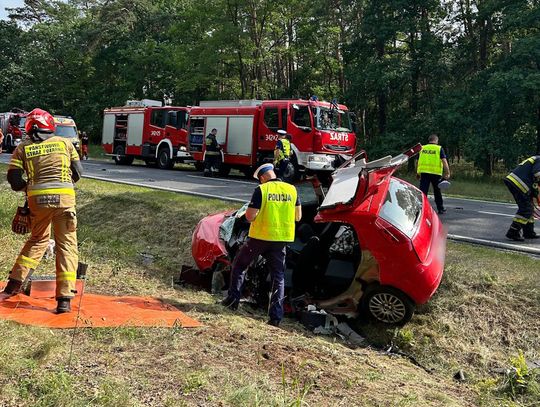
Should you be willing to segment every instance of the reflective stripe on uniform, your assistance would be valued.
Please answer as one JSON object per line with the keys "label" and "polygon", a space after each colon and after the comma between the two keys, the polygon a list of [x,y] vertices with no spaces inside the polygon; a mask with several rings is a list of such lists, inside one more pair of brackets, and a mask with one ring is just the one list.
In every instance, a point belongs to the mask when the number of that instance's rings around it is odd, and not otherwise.
{"label": "reflective stripe on uniform", "polygon": [[15,167],[22,169],[24,169],[23,163],[22,160],[20,160],[12,158],[9,165]]}
{"label": "reflective stripe on uniform", "polygon": [[36,260],[28,257],[21,254],[18,258],[17,257],[16,263],[24,267],[26,267],[32,269],[36,269],[40,262]]}
{"label": "reflective stripe on uniform", "polygon": [[513,183],[524,193],[528,193],[529,189],[529,187],[516,175],[512,173],[506,176],[507,180],[508,179]]}
{"label": "reflective stripe on uniform", "polygon": [[76,281],[76,272],[58,272],[56,275],[57,282],[58,281]]}
{"label": "reflective stripe on uniform", "polygon": [[35,189],[29,190],[27,195],[30,197],[32,196],[47,195],[68,195],[75,196],[75,192],[73,188],[47,188],[45,189]]}

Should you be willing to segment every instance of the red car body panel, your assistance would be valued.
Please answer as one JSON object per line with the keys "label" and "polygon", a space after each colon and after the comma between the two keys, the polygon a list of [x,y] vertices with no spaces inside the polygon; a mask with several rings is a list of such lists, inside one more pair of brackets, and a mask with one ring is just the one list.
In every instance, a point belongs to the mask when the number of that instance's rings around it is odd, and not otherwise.
{"label": "red car body panel", "polygon": [[192,240],[192,255],[199,270],[209,270],[218,261],[228,263],[227,256],[227,251],[223,242],[220,238],[219,230],[224,220],[232,212],[228,211],[212,215],[206,217],[198,223],[193,233]]}

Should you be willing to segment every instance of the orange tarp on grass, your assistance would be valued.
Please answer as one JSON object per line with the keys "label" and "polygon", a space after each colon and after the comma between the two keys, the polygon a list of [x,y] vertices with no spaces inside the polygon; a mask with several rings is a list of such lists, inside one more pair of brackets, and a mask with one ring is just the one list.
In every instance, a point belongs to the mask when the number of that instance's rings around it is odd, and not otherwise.
{"label": "orange tarp on grass", "polygon": [[125,326],[148,327],[195,327],[202,326],[199,322],[191,318],[173,306],[151,297],[117,297],[83,293],[78,324],[77,319],[80,298],[79,294],[72,301],[72,313],[55,315],[56,301],[51,295],[45,296],[45,290],[32,290],[31,296],[20,294],[0,301],[0,319],[15,321],[23,324],[43,327],[56,328],[93,327],[112,327]]}

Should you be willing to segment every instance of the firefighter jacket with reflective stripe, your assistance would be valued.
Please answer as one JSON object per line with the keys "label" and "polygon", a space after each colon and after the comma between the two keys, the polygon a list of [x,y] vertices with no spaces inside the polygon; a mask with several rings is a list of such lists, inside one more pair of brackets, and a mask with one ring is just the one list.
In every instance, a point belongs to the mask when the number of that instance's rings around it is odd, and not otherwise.
{"label": "firefighter jacket with reflective stripe", "polygon": [[[280,140],[276,146],[277,151],[278,149],[278,157],[276,162],[278,163],[285,159],[289,159],[291,155],[291,145],[289,140],[285,138],[284,138]],[[279,143],[281,143],[282,148],[279,147]]]}
{"label": "firefighter jacket with reflective stripe", "polygon": [[33,204],[56,208],[68,208],[75,205],[75,193],[72,179],[71,162],[79,160],[79,156],[71,141],[57,136],[53,136],[41,142],[35,142],[31,140],[26,140],[17,147],[12,156],[10,163],[10,169],[23,169],[27,175],[27,194],[29,198],[29,204],[32,210]]}
{"label": "firefighter jacket with reflective stripe", "polygon": [[217,141],[216,136],[210,133],[206,138],[206,154],[209,155],[220,155],[220,146],[218,142]]}
{"label": "firefighter jacket with reflective stripe", "polygon": [[528,195],[530,191],[535,197],[538,193],[538,183],[540,180],[540,155],[536,155],[528,158],[521,162],[506,178],[518,187],[520,191]]}
{"label": "firefighter jacket with reflective stripe", "polygon": [[259,187],[261,190],[262,199],[261,206],[255,220],[250,224],[249,237],[261,240],[267,241],[290,242],[294,241],[295,233],[295,208],[297,200],[297,192],[294,186],[284,182],[276,181],[263,183]]}
{"label": "firefighter jacket with reflective stripe", "polygon": [[441,146],[433,144],[428,144],[423,146],[420,153],[417,171],[418,174],[426,173],[430,174],[441,175],[443,174],[443,165],[442,161],[440,157],[441,151]]}

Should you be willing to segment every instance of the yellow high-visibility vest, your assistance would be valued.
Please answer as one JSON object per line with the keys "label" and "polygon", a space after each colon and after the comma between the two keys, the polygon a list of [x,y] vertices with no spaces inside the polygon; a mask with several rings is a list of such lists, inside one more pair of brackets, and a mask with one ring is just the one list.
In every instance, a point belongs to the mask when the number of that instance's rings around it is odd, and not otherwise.
{"label": "yellow high-visibility vest", "polygon": [[297,198],[297,192],[294,186],[284,182],[278,181],[270,181],[258,186],[261,189],[262,199],[261,207],[255,220],[251,223],[249,231],[249,237],[261,240],[267,241],[290,242],[294,241],[295,233],[295,209]]}
{"label": "yellow high-visibility vest", "polygon": [[417,171],[418,174],[426,173],[430,174],[441,175],[443,174],[443,164],[441,158],[440,159],[441,146],[433,144],[428,144],[423,146],[419,156],[419,159]]}
{"label": "yellow high-visibility vest", "polygon": [[284,138],[280,140],[282,144],[283,148],[283,150],[279,149],[278,161],[276,162],[281,162],[282,160],[286,158],[290,158],[291,152],[291,145],[289,140],[285,138]]}

